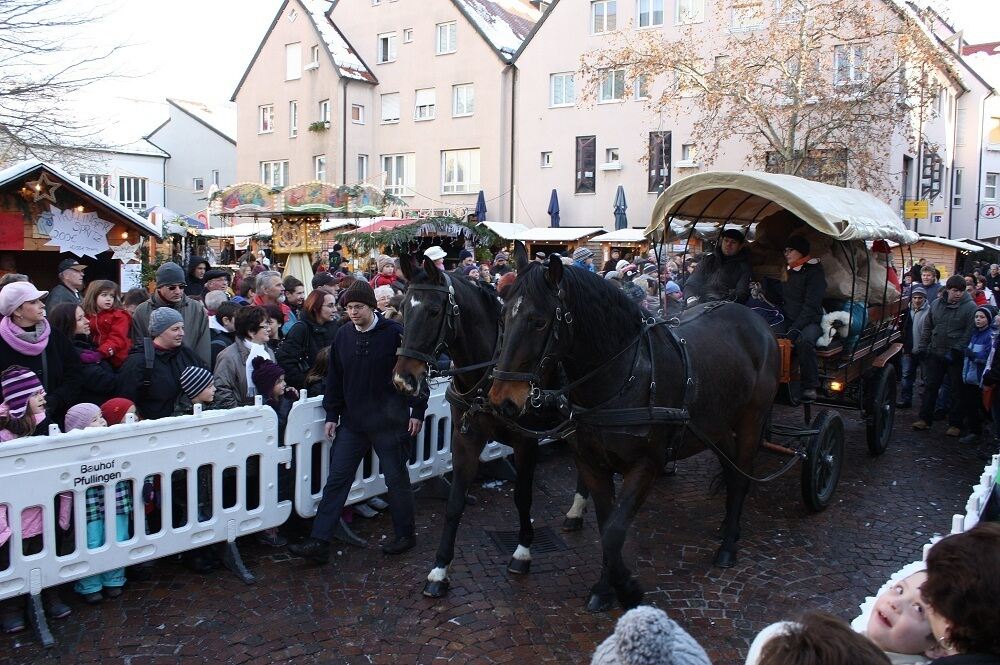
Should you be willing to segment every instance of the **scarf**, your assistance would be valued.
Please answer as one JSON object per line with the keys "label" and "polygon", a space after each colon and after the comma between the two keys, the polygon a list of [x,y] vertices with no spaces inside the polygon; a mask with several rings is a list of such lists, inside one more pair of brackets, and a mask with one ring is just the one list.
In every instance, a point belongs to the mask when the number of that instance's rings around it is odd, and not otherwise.
{"label": "scarf", "polygon": [[788,264],[788,270],[798,270],[799,268],[812,260],[812,257],[808,255],[804,255],[798,260]]}
{"label": "scarf", "polygon": [[252,378],[253,369],[252,364],[254,358],[259,356],[271,361],[271,357],[267,352],[267,348],[265,345],[252,342],[246,339],[240,340],[249,350],[249,354],[246,360],[245,368],[247,387],[247,397],[252,398],[256,395],[256,390]]}
{"label": "scarf", "polygon": [[45,318],[31,330],[24,330],[13,323],[10,317],[3,317],[0,321],[0,337],[6,342],[17,352],[23,355],[35,357],[40,355],[46,348],[51,329]]}

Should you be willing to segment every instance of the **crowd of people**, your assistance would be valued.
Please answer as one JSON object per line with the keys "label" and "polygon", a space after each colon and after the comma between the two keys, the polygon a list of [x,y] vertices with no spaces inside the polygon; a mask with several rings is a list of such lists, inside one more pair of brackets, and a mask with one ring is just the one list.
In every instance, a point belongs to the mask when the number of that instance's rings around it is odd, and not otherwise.
{"label": "crowd of people", "polygon": [[[402,334],[400,305],[407,283],[397,259],[383,254],[373,260],[367,272],[351,272],[337,245],[329,256],[317,256],[310,285],[280,273],[265,253],[244,255],[237,270],[213,266],[204,257],[192,256],[185,266],[166,261],[155,272],[155,288],[120,292],[116,282],[86,279],[86,266],[69,257],[57,266],[58,284],[48,292],[36,288],[29,276],[12,273],[0,278],[0,442],[47,433],[53,423],[64,432],[123,423],[130,416],[148,420],[255,404],[257,396],[277,414],[280,432],[299,391],[323,395],[327,438],[337,438],[317,515],[311,526],[296,522],[258,534],[261,542],[325,564],[332,539],[360,546],[366,543],[350,528],[353,518],[390,510],[394,534],[381,548],[386,555],[400,554],[416,546],[413,495],[406,467],[409,445],[422,428],[426,397],[406,398],[392,388],[391,373]],[[882,652],[912,653],[953,665],[997,662],[996,615],[965,608],[941,580],[960,573],[971,577],[960,589],[964,599],[996,599],[996,579],[964,568],[965,540],[976,538],[1000,553],[1000,527],[983,526],[970,535],[948,537],[933,549],[926,574],[883,603],[867,636],[846,637],[840,621],[815,615],[773,629],[752,663],[804,663],[883,662]],[[901,408],[910,407],[921,381],[924,389],[917,429],[928,429],[941,413],[948,414],[948,434],[967,444],[981,444],[983,455],[995,449],[984,441],[984,421],[992,419],[994,438],[1000,431],[1000,402],[989,402],[993,385],[1000,380],[1000,367],[994,369],[1000,270],[995,264],[986,275],[951,276],[943,285],[933,267],[917,264],[900,285],[911,301],[905,318]],[[614,250],[599,270],[592,250],[584,246],[559,260],[608,280],[650,316],[671,317],[698,301],[729,300],[753,306],[758,298],[743,232],[725,229],[713,251],[697,256],[629,255]],[[794,342],[801,367],[804,400],[814,399],[818,385],[815,351],[826,285],[823,268],[804,237],[792,236],[785,243],[787,271],[776,330]],[[661,613],[645,608],[622,618],[618,632],[595,652],[594,663],[708,663],[703,650]],[[151,534],[186,510],[186,506],[161,506],[159,478],[148,477],[137,494],[128,480],[116,484],[114,538],[126,541],[142,523]],[[500,297],[515,277],[510,255],[502,250],[479,262],[471,250],[462,250],[451,273],[482,284]],[[374,449],[388,488],[387,498],[344,508],[360,461]],[[122,595],[130,570],[118,569],[78,580],[73,589],[89,604]],[[106,530],[103,489],[86,490],[86,547],[103,546]],[[633,660],[629,645],[658,634],[681,659]],[[25,553],[42,551],[42,507],[23,513],[21,541]],[[26,629],[22,601],[16,598],[0,603],[0,618],[7,633]],[[72,540],[72,495],[56,497],[58,536]],[[12,534],[6,508],[0,505],[0,569],[9,563]],[[72,610],[54,589],[46,589],[42,599],[50,618],[65,618]],[[209,547],[185,557],[194,570],[207,571],[218,565]],[[423,254],[444,270],[445,250],[434,245]],[[279,476],[279,496],[289,496],[289,476]],[[963,659],[962,654],[990,654],[986,659]],[[531,259],[541,262],[551,259],[539,251]]]}

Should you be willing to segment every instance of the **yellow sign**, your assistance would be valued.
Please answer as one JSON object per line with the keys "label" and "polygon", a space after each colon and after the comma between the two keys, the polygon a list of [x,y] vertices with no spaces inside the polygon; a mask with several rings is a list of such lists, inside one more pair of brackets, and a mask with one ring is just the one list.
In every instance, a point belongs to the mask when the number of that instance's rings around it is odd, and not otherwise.
{"label": "yellow sign", "polygon": [[904,203],[904,218],[918,218],[920,219],[927,218],[929,213],[929,204],[928,200],[925,199],[921,200],[906,200]]}

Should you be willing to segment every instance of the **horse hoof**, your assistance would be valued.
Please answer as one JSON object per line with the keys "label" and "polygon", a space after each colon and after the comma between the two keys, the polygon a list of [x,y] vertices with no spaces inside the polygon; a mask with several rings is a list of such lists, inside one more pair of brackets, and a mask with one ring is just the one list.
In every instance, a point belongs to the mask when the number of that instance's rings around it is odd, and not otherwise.
{"label": "horse hoof", "polygon": [[434,598],[441,598],[447,595],[451,583],[447,580],[442,580],[440,581],[427,581],[425,584],[422,592],[425,597]]}
{"label": "horse hoof", "polygon": [[736,553],[731,551],[720,549],[717,553],[714,560],[714,566],[721,568],[730,568],[734,566],[736,562]]}
{"label": "horse hoof", "polygon": [[531,564],[531,559],[522,559],[512,558],[509,563],[507,569],[510,573],[517,574],[527,574],[530,572]]}
{"label": "horse hoof", "polygon": [[629,579],[617,592],[618,599],[623,609],[627,610],[632,609],[640,605],[644,597],[644,591],[640,584],[634,579]]}
{"label": "horse hoof", "polygon": [[594,593],[590,596],[586,605],[587,611],[593,613],[605,612],[611,609],[613,602],[611,598]]}
{"label": "horse hoof", "polygon": [[562,525],[561,530],[565,532],[573,532],[582,530],[583,524],[583,517],[566,517]]}

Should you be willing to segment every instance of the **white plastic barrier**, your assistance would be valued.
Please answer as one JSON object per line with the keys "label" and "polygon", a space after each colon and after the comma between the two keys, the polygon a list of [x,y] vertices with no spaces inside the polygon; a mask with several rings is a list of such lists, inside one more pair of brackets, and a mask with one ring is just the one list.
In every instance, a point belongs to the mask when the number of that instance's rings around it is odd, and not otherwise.
{"label": "white plastic barrier", "polygon": [[[291,462],[291,450],[277,446],[277,417],[270,407],[252,406],[222,411],[208,411],[189,416],[123,424],[13,441],[0,446],[0,511],[5,507],[11,530],[6,556],[0,557],[0,600],[27,593],[37,596],[41,589],[125,566],[178,553],[212,543],[235,540],[238,536],[281,525],[291,515],[291,501],[277,501],[278,465]],[[87,547],[86,490],[104,488],[103,545]],[[22,510],[40,506],[43,514],[42,551],[24,555],[22,544]],[[133,505],[129,531],[120,542],[116,526],[116,485],[125,482]],[[62,545],[57,547],[59,493],[72,494],[72,539],[64,536]],[[159,478],[159,521],[145,514],[141,490],[146,477]],[[175,489],[184,492],[184,497],[174,497]],[[252,472],[248,485],[248,466],[260,472]],[[187,507],[175,515],[173,506]]]}
{"label": "white plastic barrier", "polygon": [[[303,517],[314,517],[329,471],[329,453],[332,443],[324,437],[325,412],[322,406],[322,396],[301,398],[293,407],[288,416],[285,432],[285,444],[295,450],[295,510]],[[451,410],[445,395],[449,380],[431,381],[431,389],[422,430],[417,439],[415,459],[407,465],[412,483],[443,476],[452,470],[452,424]],[[347,505],[361,502],[385,493],[388,489],[380,472],[377,455],[372,452],[359,466],[355,480],[348,494]],[[512,452],[512,448],[497,442],[488,442],[480,456],[483,463],[506,457]],[[314,465],[319,474],[314,474]]]}
{"label": "white plastic barrier", "polygon": [[[990,497],[1000,472],[1000,455],[994,455],[991,460],[985,467],[978,483],[974,486],[966,505],[966,515],[953,514],[950,534],[962,533],[974,527],[980,520],[980,515]],[[894,573],[890,577],[875,595],[867,597],[860,607],[860,613],[852,622],[852,628],[860,633],[866,631],[868,622],[876,600],[880,596],[898,582],[915,573],[925,569],[925,562],[932,546],[943,538],[938,535],[933,537],[922,547],[922,559],[908,564]]]}

